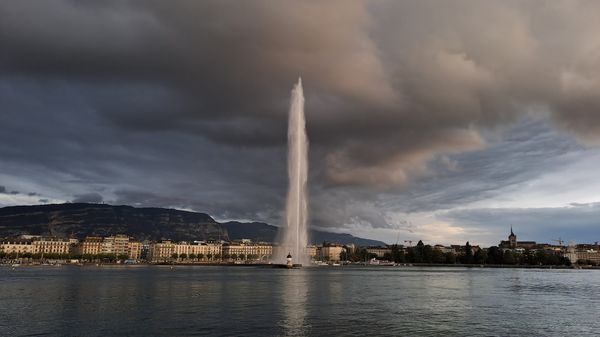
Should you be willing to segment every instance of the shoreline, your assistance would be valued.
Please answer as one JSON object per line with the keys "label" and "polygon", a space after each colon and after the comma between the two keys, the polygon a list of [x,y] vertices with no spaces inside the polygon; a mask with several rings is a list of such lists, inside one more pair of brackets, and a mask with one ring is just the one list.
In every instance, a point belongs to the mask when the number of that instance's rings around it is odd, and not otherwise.
{"label": "shoreline", "polygon": [[[420,268],[424,267],[441,268],[445,267],[454,268],[466,268],[470,269],[477,268],[508,269],[548,269],[571,270],[600,270],[600,266],[591,266],[587,265],[577,266],[530,265],[498,265],[486,264],[482,265],[478,264],[438,264],[416,263],[401,263],[394,265],[381,265],[359,264],[338,265],[334,266],[330,265],[312,265],[302,267],[304,268],[364,268],[364,267],[376,269],[383,268],[389,268],[397,269],[417,267]],[[169,263],[167,262],[159,263],[80,263],[57,262],[52,264],[30,263],[4,263],[0,264],[0,268],[5,267],[11,268],[30,267],[59,267],[63,266],[76,267],[100,267],[105,266],[109,267],[120,266],[126,267],[155,266],[186,267],[184,266],[197,267],[249,267],[274,268],[278,264],[266,263]]]}

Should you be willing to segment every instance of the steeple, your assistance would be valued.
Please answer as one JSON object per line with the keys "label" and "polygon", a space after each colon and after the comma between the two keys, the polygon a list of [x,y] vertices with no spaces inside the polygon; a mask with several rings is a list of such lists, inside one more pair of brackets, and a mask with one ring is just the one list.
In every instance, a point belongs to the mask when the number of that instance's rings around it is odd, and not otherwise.
{"label": "steeple", "polygon": [[517,243],[517,238],[513,231],[512,226],[511,224],[511,232],[508,238],[510,247],[511,248],[513,249],[517,247],[518,241]]}

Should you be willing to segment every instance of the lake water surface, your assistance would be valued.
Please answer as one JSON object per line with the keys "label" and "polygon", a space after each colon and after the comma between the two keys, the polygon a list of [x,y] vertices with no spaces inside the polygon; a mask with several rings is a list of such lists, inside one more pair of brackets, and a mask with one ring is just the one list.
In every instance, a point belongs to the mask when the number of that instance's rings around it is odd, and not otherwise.
{"label": "lake water surface", "polygon": [[369,336],[373,335],[428,336],[600,336],[600,271],[570,270],[386,267],[323,267],[292,270],[250,267],[152,266],[86,267],[64,266],[60,267],[0,267],[0,336],[325,336]]}

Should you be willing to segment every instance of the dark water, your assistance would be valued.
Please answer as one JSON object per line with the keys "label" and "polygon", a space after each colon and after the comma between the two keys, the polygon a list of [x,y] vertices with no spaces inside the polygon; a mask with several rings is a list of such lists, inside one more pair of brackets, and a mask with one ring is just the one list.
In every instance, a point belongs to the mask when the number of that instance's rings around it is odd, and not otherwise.
{"label": "dark water", "polygon": [[0,336],[202,336],[354,336],[377,335],[426,336],[571,336],[600,335],[600,271],[559,270],[429,268],[367,268],[329,267],[294,270],[240,267],[151,267],[64,267],[0,268]]}

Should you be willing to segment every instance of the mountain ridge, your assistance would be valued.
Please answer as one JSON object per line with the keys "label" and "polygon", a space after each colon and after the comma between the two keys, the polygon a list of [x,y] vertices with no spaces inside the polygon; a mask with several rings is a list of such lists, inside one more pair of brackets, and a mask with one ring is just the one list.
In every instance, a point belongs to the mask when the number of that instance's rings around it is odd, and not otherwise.
{"label": "mountain ridge", "polygon": [[[279,227],[261,222],[246,222],[230,221],[221,223],[221,224],[227,231],[229,235],[233,240],[250,239],[256,241],[274,242],[276,240]],[[325,242],[345,244],[354,244],[360,246],[380,246],[386,244],[381,241],[357,237],[350,234],[329,232],[311,229],[309,232],[309,242],[312,244],[319,244]],[[252,226],[254,234],[250,232]]]}
{"label": "mountain ridge", "polygon": [[[0,208],[0,237],[11,237],[24,234],[63,237],[74,237],[81,239],[87,236],[106,236],[118,234],[126,234],[141,241],[146,240],[155,241],[169,239],[176,241],[185,241],[219,239],[228,240],[251,239],[255,241],[275,242],[277,235],[278,227],[262,222],[242,222],[232,221],[220,223],[206,213],[156,207],[136,207],[128,205],[117,205],[86,203],[66,203],[60,204],[8,206]],[[349,234],[334,233],[315,230],[311,230],[311,243],[320,243],[324,241],[345,244],[367,245],[371,246],[385,244],[380,241],[355,237]]]}

